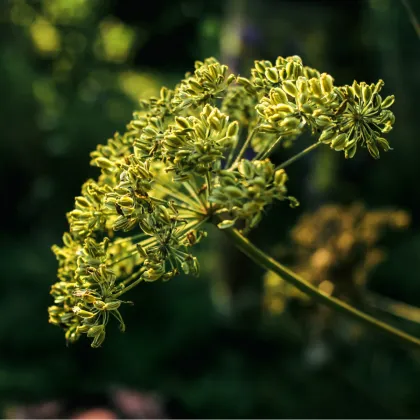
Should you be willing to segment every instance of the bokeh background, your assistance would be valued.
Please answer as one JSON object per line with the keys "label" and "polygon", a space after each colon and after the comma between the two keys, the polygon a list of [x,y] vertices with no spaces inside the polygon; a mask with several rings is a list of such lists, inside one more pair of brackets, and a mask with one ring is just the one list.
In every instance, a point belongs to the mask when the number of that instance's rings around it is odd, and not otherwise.
{"label": "bokeh background", "polygon": [[[279,55],[300,55],[306,64],[333,75],[337,84],[352,83],[353,79],[375,82],[380,78],[385,79],[385,94],[395,94],[396,125],[389,137],[393,150],[376,162],[364,152],[348,163],[341,154],[323,149],[291,166],[289,190],[302,201],[298,209],[275,205],[251,237],[263,249],[275,255],[280,246],[290,247],[290,232],[302,214],[314,211],[326,203],[348,205],[357,200],[369,209],[398,208],[411,214],[411,227],[382,236],[387,259],[370,272],[365,287],[378,295],[420,307],[420,143],[419,138],[420,42],[402,0],[321,1],[241,0],[168,0],[143,2],[138,0],[0,0],[0,165],[2,220],[0,234],[0,408],[3,414],[13,416],[13,408],[52,400],[71,401],[74,406],[98,406],[98,396],[117,386],[158,394],[169,417],[224,418],[420,417],[420,354],[334,315],[334,322],[325,324],[318,308],[292,302],[279,312],[265,306],[264,274],[215,232],[200,248],[203,275],[198,279],[181,277],[171,282],[142,285],[130,294],[135,306],[124,309],[127,331],[124,335],[112,327],[102,349],[90,349],[87,339],[66,348],[63,332],[48,324],[49,288],[55,282],[56,262],[50,248],[67,229],[65,213],[70,210],[83,182],[98,171],[89,167],[89,152],[126,126],[140,98],[156,94],[162,84],[172,87],[196,61],[213,55],[244,75],[255,59],[274,59]],[[370,312],[420,337],[420,324],[367,307]],[[412,12],[420,17],[420,1],[411,0]],[[291,151],[279,151],[277,159],[288,157]]]}

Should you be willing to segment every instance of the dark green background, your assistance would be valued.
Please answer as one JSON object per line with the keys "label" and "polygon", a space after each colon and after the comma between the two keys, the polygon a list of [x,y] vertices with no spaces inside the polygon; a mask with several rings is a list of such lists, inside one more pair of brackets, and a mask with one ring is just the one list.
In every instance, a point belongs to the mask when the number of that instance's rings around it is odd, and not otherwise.
{"label": "dark green background", "polygon": [[[137,104],[118,85],[118,75],[125,71],[147,72],[157,83],[172,86],[192,67],[195,60],[224,54],[222,28],[233,29],[237,11],[244,5],[240,55],[227,58],[243,75],[255,59],[274,59],[279,55],[300,55],[306,64],[332,74],[338,84],[352,83],[353,79],[375,83],[379,77],[385,79],[385,95],[395,93],[396,125],[389,137],[393,150],[375,161],[362,151],[351,162],[325,148],[291,167],[289,189],[302,203],[295,211],[282,204],[274,206],[252,238],[266,250],[288,239],[288,232],[299,215],[327,202],[346,203],[361,199],[370,208],[390,206],[406,209],[412,214],[412,228],[386,239],[390,258],[373,273],[369,287],[390,297],[420,306],[420,163],[419,112],[420,84],[420,43],[400,0],[342,1],[211,1],[198,0],[146,2],[138,0],[110,1],[90,0],[86,15],[54,23],[62,41],[58,52],[42,55],[33,44],[30,28],[35,15],[48,16],[44,1],[0,1],[0,166],[2,218],[0,236],[0,403],[2,407],[104,391],[113,384],[155,391],[167,399],[169,416],[226,418],[251,417],[420,417],[420,353],[406,349],[369,330],[358,342],[344,341],[336,329],[324,337],[331,354],[326,363],[312,366],[305,357],[312,348],[305,332],[310,314],[303,318],[293,312],[274,318],[267,317],[262,308],[262,272],[238,253],[215,231],[199,251],[204,273],[200,279],[180,278],[168,283],[143,284],[130,294],[136,306],[123,309],[128,331],[123,335],[113,325],[101,350],[90,349],[87,339],[66,348],[62,331],[48,324],[47,308],[51,303],[49,288],[55,280],[56,262],[50,248],[67,228],[65,212],[70,210],[83,182],[98,172],[88,166],[90,150],[124,128]],[[133,29],[137,37],[129,55],[121,63],[107,62],[93,53],[100,22],[111,16]],[[57,78],[54,70],[58,60],[71,60],[71,69]],[[390,317],[386,319],[420,336],[420,327]],[[71,17],[84,1],[56,0],[57,4],[66,3]],[[86,47],[71,41],[71,34],[83,37]],[[412,0],[414,10],[420,17],[420,2]],[[279,152],[275,159],[286,157],[291,153]]]}

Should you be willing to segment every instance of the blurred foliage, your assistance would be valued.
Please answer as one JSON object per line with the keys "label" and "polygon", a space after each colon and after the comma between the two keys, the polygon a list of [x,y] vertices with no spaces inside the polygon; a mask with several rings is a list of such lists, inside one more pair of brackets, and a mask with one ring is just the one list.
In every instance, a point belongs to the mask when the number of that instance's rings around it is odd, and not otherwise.
{"label": "blurred foliage", "polygon": [[[33,402],[91,391],[100,391],[115,383],[159,392],[168,399],[169,415],[183,417],[419,417],[420,409],[417,388],[420,366],[419,354],[398,347],[375,333],[350,340],[338,331],[356,327],[343,321],[340,328],[329,330],[320,342],[307,335],[305,323],[298,322],[302,310],[292,307],[277,318],[262,317],[262,273],[230,248],[219,234],[202,246],[203,274],[199,280],[182,279],[166,284],[147,284],[134,292],[136,305],[125,312],[130,333],[110,332],[111,337],[102,349],[93,351],[87,342],[66,348],[60,331],[48,324],[49,287],[56,274],[56,262],[49,248],[67,227],[64,213],[70,209],[82,183],[91,175],[88,164],[90,150],[126,126],[139,96],[149,96],[157,85],[174,83],[198,59],[219,54],[220,31],[228,17],[223,1],[149,2],[147,12],[139,1],[69,0],[12,0],[0,3],[1,134],[0,157],[4,218],[0,235],[2,278],[0,337],[0,405]],[[395,150],[375,162],[361,154],[348,164],[339,154],[318,152],[292,166],[290,191],[301,191],[301,210],[282,210],[274,206],[252,239],[267,249],[284,240],[301,213],[315,210],[327,201],[348,204],[357,199],[366,203],[367,209],[388,206],[411,211],[412,227],[385,240],[389,258],[372,272],[369,284],[372,291],[420,307],[420,250],[418,177],[419,171],[418,111],[420,43],[401,4],[396,0],[310,1],[247,1],[242,18],[238,68],[249,67],[253,58],[298,54],[312,66],[336,75],[337,83],[352,83],[352,77],[368,81],[387,80],[386,90],[395,93],[396,126],[389,139]],[[420,335],[420,326],[381,314],[414,334]],[[412,0],[413,11],[420,17],[420,5]],[[308,313],[312,325],[317,323],[316,311]]]}
{"label": "blurred foliage", "polygon": [[[361,203],[355,203],[350,206],[324,205],[313,213],[303,214],[290,233],[292,243],[277,250],[278,258],[283,261],[288,260],[290,268],[321,290],[326,294],[337,296],[341,299],[353,301],[361,300],[366,287],[369,274],[375,267],[386,259],[386,251],[378,246],[378,243],[387,230],[407,229],[410,218],[407,212],[390,209],[367,211]],[[269,271],[265,276],[265,301],[269,310],[275,313],[283,312],[288,297],[309,300],[306,295],[289,285],[279,276]]]}
{"label": "blurred foliage", "polygon": [[[386,250],[379,245],[387,233],[409,228],[410,218],[408,212],[392,209],[368,210],[360,203],[354,203],[350,206],[324,205],[314,212],[303,214],[290,232],[291,240],[289,246],[277,246],[275,253],[279,260],[287,262],[289,267],[325,294],[334,296],[371,312],[373,308],[380,309],[387,313],[412,321],[419,322],[420,309],[373,293],[369,289],[369,277],[378,265],[386,259]],[[293,305],[298,312],[300,321],[307,324],[307,333],[318,340],[325,340],[325,333],[331,330],[350,341],[359,338],[363,331],[358,325],[339,331],[343,324],[339,318],[337,331],[337,318],[334,312],[326,308],[314,305],[310,298],[284,281],[281,277],[271,272],[267,272],[264,277],[264,304],[270,314],[281,314]],[[329,355],[326,346],[318,355],[322,360]]]}

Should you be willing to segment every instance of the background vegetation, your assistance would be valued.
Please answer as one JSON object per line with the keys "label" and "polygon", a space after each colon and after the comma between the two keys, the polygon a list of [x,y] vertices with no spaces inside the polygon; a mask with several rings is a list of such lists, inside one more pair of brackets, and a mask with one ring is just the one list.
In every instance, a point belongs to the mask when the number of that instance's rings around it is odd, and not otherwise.
{"label": "background vegetation", "polygon": [[[351,83],[354,78],[371,83],[382,77],[385,81],[384,95],[395,93],[396,125],[389,138],[393,150],[376,162],[364,152],[348,163],[340,153],[320,150],[291,167],[289,190],[302,201],[298,210],[279,205],[273,208],[251,239],[274,254],[279,243],[288,244],[290,231],[300,215],[328,203],[349,204],[356,200],[364,202],[368,209],[388,207],[408,210],[412,218],[410,229],[384,237],[389,258],[370,273],[367,288],[390,298],[420,307],[420,199],[418,183],[420,176],[418,131],[420,83],[420,43],[402,3],[396,0],[312,1],[196,0],[149,2],[146,9],[139,0],[9,0],[0,3],[0,133],[0,169],[3,215],[0,239],[1,292],[0,297],[0,404],[4,410],[9,406],[104,391],[115,384],[157,392],[166,399],[169,416],[227,418],[250,417],[419,417],[420,354],[397,345],[385,338],[343,321],[317,335],[318,313],[293,304],[282,314],[273,317],[264,305],[263,273],[228,244],[218,232],[202,245],[203,274],[200,279],[181,278],[168,283],[157,282],[139,287],[131,293],[135,306],[124,310],[128,330],[124,335],[114,328],[102,349],[92,350],[87,339],[67,348],[61,331],[48,324],[49,287],[55,280],[56,262],[50,248],[67,228],[65,213],[70,210],[81,185],[95,170],[89,167],[89,152],[127,124],[139,98],[156,93],[162,83],[172,87],[197,60],[213,55],[243,73],[255,59],[274,59],[279,55],[300,55],[306,64],[334,75],[338,84]],[[380,312],[380,316],[420,337],[420,326]],[[420,16],[420,4],[412,0],[413,12]],[[282,152],[278,158],[286,158],[292,151]]]}

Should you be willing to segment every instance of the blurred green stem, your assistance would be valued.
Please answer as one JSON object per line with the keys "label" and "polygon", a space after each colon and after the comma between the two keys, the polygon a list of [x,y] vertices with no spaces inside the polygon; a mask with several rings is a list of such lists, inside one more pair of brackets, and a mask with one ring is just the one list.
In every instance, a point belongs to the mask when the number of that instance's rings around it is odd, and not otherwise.
{"label": "blurred green stem", "polygon": [[420,25],[414,13],[408,0],[401,0],[401,2],[405,8],[407,12],[412,25],[418,37],[420,38]]}
{"label": "blurred green stem", "polygon": [[228,229],[224,231],[227,235],[242,252],[260,266],[275,273],[298,289],[318,302],[324,304],[332,309],[381,332],[386,333],[391,337],[405,344],[408,344],[416,348],[420,348],[420,340],[417,338],[406,333],[363,312],[340,300],[322,293],[318,288],[312,285],[292,271],[279,263],[270,257],[254,245],[246,238],[239,233],[236,229]]}
{"label": "blurred green stem", "polygon": [[362,297],[370,306],[376,309],[402,319],[415,323],[420,323],[420,308],[410,305],[404,302],[398,301],[381,295],[370,291],[365,290]]}

